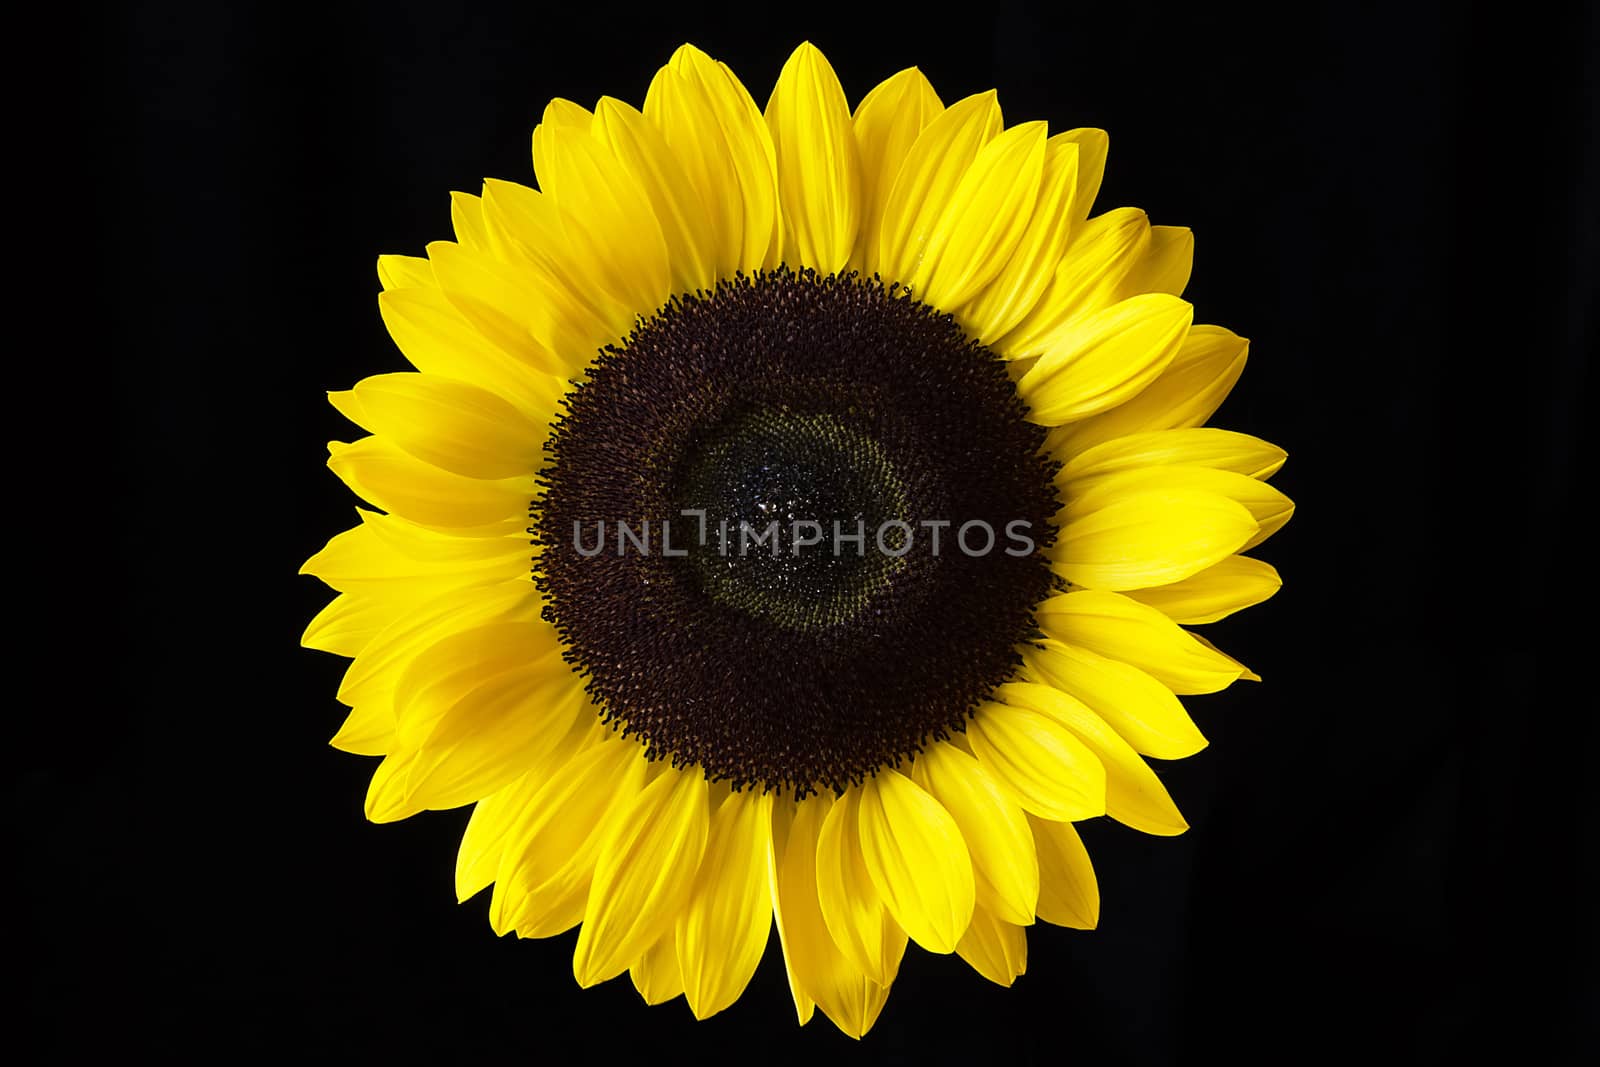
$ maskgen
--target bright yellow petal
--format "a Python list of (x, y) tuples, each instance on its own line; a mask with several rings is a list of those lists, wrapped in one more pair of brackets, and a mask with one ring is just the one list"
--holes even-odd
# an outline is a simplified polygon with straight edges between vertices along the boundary
[(888, 989), (864, 977), (836, 947), (819, 908), (815, 864), (821, 827), (834, 802), (831, 796), (814, 796), (799, 803), (790, 822), (781, 856), (775, 856), (771, 873), (774, 908), (801, 1024), (809, 1020), (812, 1001), (847, 1035), (858, 1040), (873, 1026), (888, 996)]
[(917, 69), (908, 67), (867, 92), (853, 115), (852, 126), (859, 151), (861, 170), (861, 218), (858, 247), (851, 264), (869, 275), (879, 269), (880, 230), (887, 201), (902, 165), (921, 131), (943, 111), (943, 105), (927, 78)]
[(668, 768), (643, 789), (627, 810), (610, 819), (599, 849), (589, 896), (573, 957), (574, 974), (580, 986), (588, 987), (620, 974), (671, 927), (690, 896), (706, 845), (709, 821), (707, 784), (698, 769)]
[(906, 280), (921, 301), (951, 311), (972, 299), (1003, 269), (1027, 231), (1037, 202), (1043, 173), (1047, 135), (1045, 122), (1029, 122), (1010, 128), (983, 146), (960, 180), (929, 233), (914, 273)]
[(1192, 320), (1192, 307), (1179, 299), (1159, 293), (1132, 298), (1079, 320), (1055, 337), (1051, 346), (1018, 383), (1018, 391), (1030, 407), (1029, 419), (1045, 425), (1059, 425), (1092, 416), (1127, 401), (1154, 382), (1179, 350)]
[(380, 284), (384, 290), (433, 287), (435, 283), (431, 264), (425, 258), (402, 255), (387, 254), (378, 256), (377, 268)]
[(658, 939), (656, 943), (628, 968), (630, 977), (636, 989), (648, 1005), (660, 1005), (684, 993), (684, 983), (677, 955), (675, 934), (669, 932)]
[(859, 822), (862, 854), (872, 881), (893, 917), (914, 941), (936, 954), (953, 952), (971, 917), (976, 892), (970, 854), (955, 819), (931, 796), (898, 771), (884, 767), (861, 787)]
[(776, 151), (779, 196), (783, 210), (786, 262), (792, 267), (811, 267), (826, 275), (844, 269), (850, 258), (861, 222), (860, 166), (848, 103), (837, 77), (820, 50), (805, 42), (792, 53), (781, 72), (765, 112)]
[(1163, 759), (1181, 759), (1200, 751), (1208, 744), (1173, 692), (1148, 674), (1132, 666), (1059, 641), (1047, 639), (1021, 649), (1026, 668), (1036, 678), (1078, 698), (1109, 723), (1140, 753)]
[(1160, 430), (1133, 434), (1104, 442), (1075, 455), (1066, 462), (1056, 478), (1067, 500), (1072, 498), (1076, 479), (1153, 466), (1172, 465), (1196, 466), (1229, 471), (1258, 479), (1268, 478), (1280, 468), (1286, 459), (1285, 450), (1250, 435), (1217, 428), (1197, 427)]
[(1032, 922), (1038, 893), (1038, 866), (1024, 811), (972, 756), (949, 744), (934, 741), (916, 758), (912, 779), (930, 793), (954, 818), (970, 851), (974, 870), (978, 911), (999, 917), (1009, 924), (1026, 925)]
[(1183, 832), (1189, 827), (1159, 779), (1133, 748), (1110, 726), (1080, 701), (1048, 685), (1013, 681), (997, 687), (994, 697), (1015, 706), (1026, 707), (1050, 716), (1068, 728), (1097, 755), (1106, 772), (1106, 814), (1132, 828), (1159, 836), (1172, 836)]
[(1045, 289), (1029, 311), (1011, 331), (994, 343), (995, 351), (1011, 359), (1041, 354), (1055, 346), (1059, 335), (1073, 327), (1075, 319), (1111, 307), (1124, 299), (1124, 279), (1148, 253), (1150, 228), (1144, 212), (1129, 208), (1114, 210), (1075, 227), (1068, 244)]
[(1269, 564), (1245, 556), (1233, 556), (1182, 581), (1163, 586), (1132, 591), (1128, 595), (1141, 602), (1156, 608), (1179, 624), (1192, 625), (1217, 621), (1239, 610), (1263, 602), (1277, 592), (1282, 583), (1277, 571)]
[(389, 438), (411, 455), (446, 471), (471, 478), (487, 480), (531, 476), (539, 464), (543, 439), (542, 428), (532, 423), (511, 404), (494, 393), (466, 383), (417, 373), (392, 373), (365, 378), (353, 388), (369, 429)]
[[(553, 309), (561, 303), (557, 295), (561, 287), (524, 264), (509, 263), (489, 253), (449, 241), (432, 241), (426, 248), (439, 290), (476, 334), (526, 374), (571, 375), (585, 360), (549, 347), (559, 332), (547, 324)], [(597, 326), (594, 334), (604, 340), (611, 335)]]
[(674, 291), (689, 292), (712, 288), (716, 281), (717, 234), (712, 229), (712, 217), (680, 161), (658, 129), (629, 104), (607, 97), (597, 103), (593, 131), (647, 194), (667, 244)]
[(381, 602), (392, 603), (398, 598), (421, 600), (460, 586), (492, 584), (517, 579), (527, 574), (527, 536), (453, 536), (419, 526), (398, 517), (357, 508), (362, 524), (335, 536), (302, 566), (300, 573), (311, 574), (342, 592), (357, 591)]
[(1077, 179), (1078, 145), (1058, 135), (1047, 140), (1040, 191), (1026, 229), (1003, 269), (986, 287), (959, 311), (959, 320), (984, 345), (993, 344), (1024, 319), (1042, 297), (1066, 249), (1071, 230), (1073, 199)]
[(695, 1018), (706, 1019), (735, 1002), (751, 979), (765, 949), (773, 921), (767, 867), (771, 825), (771, 795), (745, 790), (730, 793), (711, 816), (705, 856), (692, 892), (675, 925), (676, 954), (686, 998)]
[(915, 274), (936, 224), (983, 146), (1000, 133), (1004, 122), (993, 91), (965, 98), (937, 116), (921, 131), (901, 166), (886, 201), (880, 227), (878, 271), (888, 282), (905, 282)]
[(1073, 201), (1073, 221), (1080, 222), (1087, 219), (1100, 189), (1108, 156), (1109, 140), (1106, 131), (1095, 128), (1077, 128), (1059, 135), (1063, 140), (1078, 145), (1077, 187)]
[(491, 248), (481, 197), (463, 192), (451, 192), (451, 208), (452, 228), (458, 243), (479, 252), (488, 252)]
[(580, 751), (549, 775), (527, 807), (527, 813), (503, 849), (489, 908), (490, 925), (500, 935), (515, 930), (521, 937), (547, 937), (562, 933), (582, 920), (601, 841), (618, 813), (630, 807), (645, 784), (647, 766), (641, 748), (632, 741), (606, 736), (604, 740)]
[(1037, 621), (1046, 636), (1134, 666), (1181, 695), (1220, 691), (1245, 673), (1240, 664), (1211, 649), (1155, 609), (1115, 592), (1082, 590), (1051, 597), (1036, 608)]
[(394, 617), (384, 600), (355, 593), (345, 593), (336, 597), (315, 616), (302, 634), (301, 646), (354, 658)]
[(328, 465), (350, 488), (368, 502), (411, 521), (438, 528), (482, 527), (526, 512), (530, 493), (529, 478), (482, 480), (455, 475), (417, 459), (381, 437), (372, 436), (351, 444), (331, 443)]
[(1088, 818), (1105, 814), (1105, 769), (1093, 752), (1059, 722), (1034, 710), (993, 701), (980, 705), (965, 734), (981, 766), (1027, 811), (1048, 819), (1063, 820)]
[(534, 131), (534, 164), (540, 187), (575, 226), (573, 254), (587, 258), (592, 273), (603, 279), (608, 289), (639, 314), (650, 314), (663, 303), (671, 290), (667, 245), (647, 194), (630, 174), (591, 133), (587, 112), (581, 127), (564, 122), (552, 124), (548, 116)]
[(1106, 474), (1080, 477), (1071, 482), (1067, 512), (1090, 513), (1136, 496), (1191, 493), (1209, 494), (1230, 500), (1247, 510), (1256, 527), (1242, 543), (1239, 550), (1246, 550), (1262, 542), (1289, 521), (1294, 511), (1293, 502), (1279, 490), (1257, 479), (1227, 470), (1182, 466), (1162, 466), (1118, 471)]
[(1065, 459), (1105, 441), (1147, 431), (1199, 426), (1206, 421), (1228, 395), (1241, 373), (1247, 358), (1248, 342), (1220, 327), (1208, 325), (1193, 326), (1169, 366), (1150, 386), (1120, 406), (1099, 415), (1051, 432), (1048, 444)]
[(1001, 920), (980, 905), (975, 911), (970, 926), (957, 947), (958, 954), (985, 978), (1001, 986), (1010, 987), (1016, 978), (1026, 972), (1027, 954), (1027, 940), (1025, 927)]
[(1070, 822), (1047, 821), (1029, 816), (1036, 844), (1041, 873), (1041, 889), (1037, 912), (1040, 919), (1051, 924), (1081, 929), (1093, 929), (1098, 925), (1099, 899), (1097, 881), (1089, 856), (1077, 832)]
[(859, 790), (850, 790), (837, 800), (829, 810), (819, 834), (816, 859), (817, 894), (822, 915), (835, 944), (855, 968), (880, 985), (887, 987), (896, 975), (907, 944), (907, 936), (888, 911), (872, 881), (861, 848), (859, 826)]
[(1162, 487), (1073, 501), (1059, 514), (1060, 535), (1047, 553), (1056, 572), (1076, 586), (1095, 589), (1126, 590), (1156, 586), (1182, 580), (1232, 555), (1257, 533), (1259, 526), (1245, 507), (1227, 496), (1195, 489)]
[(1157, 292), (1181, 295), (1189, 280), (1193, 264), (1194, 239), (1192, 231), (1186, 227), (1164, 226), (1151, 226), (1149, 246), (1144, 254), (1122, 280), (1120, 294), (1124, 298), (1142, 293)]

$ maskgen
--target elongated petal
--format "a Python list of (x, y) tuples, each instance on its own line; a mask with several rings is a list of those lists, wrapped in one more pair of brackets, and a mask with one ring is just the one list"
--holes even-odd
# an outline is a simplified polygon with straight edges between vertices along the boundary
[(1037, 859), (1023, 809), (996, 783), (974, 757), (949, 744), (934, 742), (919, 755), (913, 768), (913, 780), (929, 792), (954, 818), (969, 849), (974, 869), (978, 911), (998, 917), (1011, 924), (1026, 925), (1032, 922), (1038, 893)]
[(1120, 822), (1147, 833), (1169, 837), (1183, 832), (1189, 827), (1164, 787), (1149, 766), (1118, 733), (1080, 701), (1048, 685), (1024, 682), (1002, 684), (995, 691), (996, 698), (1016, 706), (1027, 707), (1048, 715), (1068, 728), (1096, 754), (1106, 771), (1106, 814)]
[(1027, 669), (1036, 678), (1078, 698), (1114, 727), (1140, 753), (1164, 759), (1185, 758), (1204, 748), (1207, 742), (1172, 691), (1154, 678), (1135, 667), (1059, 641), (1048, 640), (1021, 649)]
[(300, 573), (313, 575), (339, 591), (358, 591), (378, 601), (392, 603), (399, 597), (414, 601), (456, 587), (497, 583), (520, 578), (526, 571), (526, 535), (507, 537), (449, 536), (396, 517), (357, 508), (362, 524), (335, 536), (303, 565)]
[(775, 146), (780, 199), (783, 208), (786, 260), (790, 266), (811, 267), (826, 275), (842, 269), (849, 261), (860, 225), (860, 163), (847, 100), (837, 77), (820, 50), (805, 42), (792, 53), (781, 72), (765, 112)]
[(873, 882), (893, 917), (914, 941), (936, 954), (953, 952), (971, 918), (976, 895), (970, 854), (955, 819), (931, 796), (898, 771), (882, 769), (861, 787), (859, 820), (862, 854)]
[(1018, 383), (1018, 390), (1030, 407), (1029, 419), (1047, 425), (1059, 425), (1091, 416), (1127, 401), (1154, 382), (1176, 354), (1191, 323), (1192, 308), (1182, 301), (1159, 293), (1132, 298), (1082, 319), (1054, 338), (1052, 345)]
[(1163, 226), (1151, 226), (1148, 249), (1122, 280), (1119, 295), (1124, 298), (1141, 293), (1158, 292), (1181, 295), (1188, 283), (1192, 268), (1194, 248), (1194, 235), (1187, 227)]
[[(524, 264), (508, 263), (490, 253), (447, 241), (432, 241), (426, 248), (439, 289), (472, 330), (525, 374), (536, 373), (567, 376), (583, 364), (573, 353), (550, 347), (554, 339), (563, 335), (551, 322), (556, 308), (563, 307), (570, 297), (553, 278)], [(593, 338), (608, 340), (613, 332), (597, 324), (591, 331)]]
[(767, 869), (771, 824), (771, 796), (746, 790), (729, 794), (711, 818), (706, 852), (691, 895), (675, 926), (676, 954), (687, 1001), (696, 1018), (706, 1019), (734, 1003), (747, 986), (765, 949), (773, 920)]
[(906, 281), (916, 273), (934, 229), (981, 149), (1002, 130), (1002, 116), (993, 91), (964, 98), (936, 117), (923, 129), (903, 162), (886, 202), (880, 226), (878, 270), (887, 281)]
[(1294, 504), (1282, 492), (1260, 480), (1228, 470), (1181, 466), (1161, 466), (1118, 471), (1107, 474), (1081, 477), (1073, 482), (1071, 492), (1073, 503), (1067, 508), (1091, 512), (1130, 497), (1148, 493), (1160, 494), (1198, 492), (1227, 498), (1247, 510), (1256, 527), (1244, 541), (1240, 550), (1254, 547), (1282, 527), (1293, 516)]
[(812, 797), (797, 804), (781, 857), (775, 856), (771, 873), (775, 913), (801, 1023), (808, 1021), (812, 1001), (848, 1036), (858, 1039), (872, 1027), (887, 1000), (888, 990), (858, 972), (835, 945), (820, 910), (815, 865), (821, 826), (834, 802), (831, 796)]
[[(394, 688), (398, 742), (410, 746), (420, 746), (459, 703), (484, 684), (514, 672), (517, 678), (532, 682), (541, 676), (562, 681), (575, 677), (559, 658), (559, 641), (553, 627), (542, 620), (498, 620), (450, 633), (416, 654), (403, 671)], [(531, 676), (522, 673), (531, 666), (537, 672)]]
[(1082, 221), (1088, 217), (1100, 188), (1108, 156), (1109, 140), (1106, 131), (1095, 128), (1080, 128), (1067, 131), (1059, 136), (1064, 140), (1077, 145), (1079, 150), (1079, 161), (1077, 169), (1077, 187), (1073, 201), (1073, 213), (1075, 221)]
[(1245, 673), (1240, 664), (1211, 649), (1155, 609), (1116, 592), (1080, 590), (1053, 597), (1041, 603), (1036, 610), (1039, 625), (1047, 636), (1131, 665), (1147, 673), (1180, 695), (1220, 691)]
[(674, 291), (691, 292), (710, 288), (715, 284), (718, 235), (700, 192), (692, 185), (685, 168), (658, 129), (629, 104), (607, 97), (597, 103), (593, 127), (596, 135), (648, 195), (667, 247)]
[(481, 196), (464, 192), (451, 192), (451, 210), (452, 228), (458, 243), (475, 251), (487, 253), (491, 249)]
[(588, 259), (587, 272), (604, 279), (608, 289), (642, 315), (655, 311), (670, 293), (670, 275), (667, 246), (648, 196), (625, 167), (589, 132), (589, 119), (585, 117), (582, 124), (550, 123), (548, 119), (535, 130), (535, 168), (541, 188), (570, 219), (581, 239), (573, 243), (572, 255)]
[(1079, 146), (1058, 135), (1047, 140), (1039, 194), (1024, 233), (1001, 272), (959, 312), (959, 318), (982, 344), (992, 344), (1022, 321), (1043, 296), (1066, 250), (1071, 231)]
[(1263, 602), (1277, 592), (1282, 583), (1277, 571), (1269, 564), (1245, 556), (1233, 556), (1184, 580), (1167, 585), (1129, 592), (1131, 597), (1160, 611), (1179, 624), (1192, 625), (1217, 621), (1239, 610)]
[(539, 462), (543, 433), (510, 403), (494, 393), (466, 383), (417, 373), (396, 373), (370, 377), (357, 384), (354, 390), (370, 429), (391, 439), (412, 456), (452, 473), (483, 480), (531, 476)]
[(930, 232), (915, 271), (908, 280), (920, 299), (936, 307), (954, 309), (974, 298), (1005, 266), (1030, 225), (1042, 178), (1047, 135), (1044, 122), (1032, 122), (1010, 128), (983, 146), (955, 189)]
[(403, 255), (387, 254), (378, 256), (377, 267), (380, 284), (384, 290), (434, 287), (435, 281), (431, 265), (426, 258)]
[(835, 944), (856, 969), (880, 985), (887, 987), (893, 980), (905, 951), (907, 936), (888, 911), (872, 881), (863, 856), (859, 828), (859, 790), (851, 790), (830, 808), (819, 834), (816, 861), (817, 894), (822, 915)]
[(1052, 924), (1080, 929), (1093, 929), (1098, 925), (1099, 899), (1097, 880), (1088, 854), (1077, 832), (1070, 822), (1047, 821), (1030, 816), (1030, 824), (1036, 843), (1041, 873), (1041, 889), (1038, 907), (1039, 918)]
[(1076, 586), (1097, 589), (1126, 590), (1167, 584), (1191, 576), (1238, 551), (1259, 529), (1246, 507), (1222, 494), (1195, 489), (1163, 487), (1070, 503), (1060, 514), (1061, 534), (1048, 553), (1054, 570)]
[(1170, 364), (1152, 384), (1124, 404), (1099, 415), (1051, 432), (1049, 443), (1057, 455), (1068, 458), (1102, 442), (1146, 431), (1198, 426), (1205, 422), (1224, 400), (1242, 372), (1248, 353), (1248, 342), (1219, 326), (1197, 325), (1192, 327)]
[(1080, 317), (1106, 309), (1124, 300), (1124, 279), (1148, 253), (1150, 228), (1144, 211), (1122, 207), (1077, 226), (1044, 291), (1023, 319), (994, 345), (998, 352), (1011, 359), (1044, 353), (1056, 345), (1057, 338)]
[(354, 658), (394, 617), (384, 600), (354, 593), (345, 593), (336, 597), (313, 618), (302, 634), (301, 646)]
[(630, 808), (645, 783), (646, 763), (636, 743), (608, 738), (581, 750), (549, 774), (528, 806), (527, 813), (503, 848), (488, 912), (492, 928), (501, 935), (513, 930), (523, 937), (549, 937), (572, 928), (583, 918), (600, 844), (618, 814)]
[(921, 131), (943, 111), (943, 105), (926, 77), (915, 68), (907, 68), (868, 91), (853, 115), (852, 126), (859, 151), (861, 170), (861, 219), (857, 253), (851, 263), (869, 275), (879, 269), (880, 230), (886, 205), (902, 165)]
[(1063, 467), (1055, 479), (1070, 500), (1076, 480), (1126, 470), (1166, 465), (1196, 466), (1229, 471), (1258, 479), (1268, 478), (1281, 467), (1287, 457), (1283, 449), (1250, 435), (1211, 427), (1158, 430), (1133, 434), (1107, 441), (1074, 455)]
[(670, 932), (664, 935), (629, 968), (630, 979), (646, 1004), (658, 1006), (684, 993), (684, 982), (678, 958), (675, 935)]
[(667, 769), (645, 788), (625, 812), (611, 819), (602, 841), (573, 959), (574, 974), (581, 987), (591, 986), (621, 973), (671, 927), (688, 899), (706, 847), (709, 817), (706, 782), (697, 769)]
[(382, 437), (372, 436), (352, 444), (330, 443), (329, 468), (363, 499), (414, 522), (441, 528), (478, 527), (526, 512), (529, 494), (526, 478), (489, 481), (462, 477), (416, 459)]
[(1026, 972), (1027, 952), (1026, 928), (998, 918), (982, 906), (975, 910), (971, 924), (957, 947), (958, 954), (986, 979), (1009, 988), (1016, 978)]
[(1060, 723), (1037, 711), (997, 702), (981, 704), (965, 734), (980, 765), (1027, 811), (1048, 819), (1065, 820), (1088, 818), (1105, 814), (1105, 770), (1093, 752)]

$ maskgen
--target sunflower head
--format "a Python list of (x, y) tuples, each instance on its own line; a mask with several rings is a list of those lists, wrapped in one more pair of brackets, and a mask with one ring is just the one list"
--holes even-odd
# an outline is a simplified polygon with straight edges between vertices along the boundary
[(1090, 215), (1107, 155), (1102, 131), (1004, 123), (994, 92), (945, 104), (917, 69), (896, 73), (852, 107), (820, 51), (802, 44), (786, 63), (763, 112), (727, 66), (686, 45), (655, 75), (641, 110), (615, 99), (550, 103), (532, 138), (537, 188), (494, 179), (451, 202), (455, 239), (379, 260), (382, 318), (413, 371), (376, 375), (331, 399), (368, 437), (330, 445), (330, 468), (373, 507), (305, 565), (340, 594), (307, 628), (304, 644), (353, 658), (338, 697), (351, 709), (334, 745), (379, 757), (365, 807), (373, 821), (474, 804), (456, 864), (461, 899), (489, 888), (494, 931), (542, 938), (578, 928), (573, 971), (584, 986), (628, 973), (647, 1003), (683, 997), (699, 1018), (722, 1011), (745, 989), (776, 922), (799, 1021), (818, 1008), (857, 1038), (874, 1024), (911, 940), (1007, 986), (1025, 969), (1027, 925), (1094, 926), (1099, 908), (1094, 876), (1073, 822), (1103, 816), (1155, 835), (1187, 827), (1146, 758), (1180, 759), (1205, 745), (1177, 696), (1215, 692), (1252, 673), (1189, 629), (1268, 598), (1280, 584), (1272, 567), (1243, 554), (1287, 521), (1293, 505), (1265, 482), (1285, 457), (1265, 441), (1204, 426), (1241, 372), (1247, 344), (1221, 327), (1196, 325), (1185, 301), (1192, 236), (1125, 208)]

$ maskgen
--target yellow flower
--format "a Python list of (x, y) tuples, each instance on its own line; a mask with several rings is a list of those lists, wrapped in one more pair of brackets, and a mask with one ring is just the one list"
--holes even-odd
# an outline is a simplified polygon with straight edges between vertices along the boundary
[(1073, 821), (1104, 815), (1148, 834), (1181, 834), (1187, 823), (1143, 757), (1181, 759), (1206, 745), (1176, 695), (1215, 692), (1252, 673), (1188, 629), (1269, 598), (1280, 584), (1273, 567), (1244, 555), (1289, 519), (1292, 503), (1265, 483), (1285, 454), (1259, 439), (1202, 426), (1241, 374), (1247, 342), (1220, 327), (1196, 325), (1184, 300), (1193, 238), (1126, 208), (1089, 217), (1108, 152), (1103, 131), (1005, 124), (992, 91), (945, 106), (919, 70), (902, 70), (853, 109), (821, 52), (803, 44), (786, 63), (763, 114), (728, 67), (685, 45), (655, 77), (641, 110), (607, 97), (590, 109), (555, 100), (532, 136), (537, 189), (498, 180), (453, 198), (454, 240), (379, 259), (382, 319), (414, 371), (372, 376), (331, 401), (370, 436), (330, 446), (332, 470), (373, 507), (304, 566), (340, 594), (306, 629), (305, 645), (353, 658), (338, 695), (351, 710), (333, 745), (380, 757), (365, 804), (374, 822), (473, 803), (455, 870), (461, 900), (492, 886), (492, 928), (538, 938), (578, 928), (573, 972), (585, 987), (627, 973), (649, 1004), (682, 996), (702, 1019), (738, 999), (777, 925), (799, 1021), (818, 1008), (855, 1038), (877, 1019), (910, 940), (1007, 986), (1025, 969), (1028, 924), (1096, 925), (1099, 891)]

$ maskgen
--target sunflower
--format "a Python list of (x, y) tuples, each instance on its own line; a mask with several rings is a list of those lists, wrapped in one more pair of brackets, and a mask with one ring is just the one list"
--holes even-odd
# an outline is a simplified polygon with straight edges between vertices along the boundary
[(1007, 986), (1025, 970), (1028, 925), (1096, 926), (1096, 878), (1073, 822), (1104, 815), (1146, 834), (1181, 834), (1187, 824), (1145, 758), (1181, 759), (1206, 745), (1177, 696), (1216, 692), (1253, 673), (1188, 629), (1268, 598), (1280, 585), (1273, 567), (1243, 554), (1284, 524), (1293, 505), (1264, 481), (1285, 459), (1270, 443), (1203, 425), (1241, 374), (1247, 342), (1221, 327), (1194, 324), (1186, 302), (1192, 234), (1124, 208), (1089, 217), (1108, 153), (1103, 131), (1005, 123), (993, 91), (945, 105), (916, 68), (894, 74), (853, 109), (819, 50), (803, 44), (788, 59), (763, 113), (729, 67), (686, 45), (653, 78), (641, 111), (617, 100), (550, 103), (531, 139), (538, 188), (496, 180), (452, 200), (454, 239), (378, 260), (382, 320), (414, 371), (375, 375), (330, 399), (368, 437), (329, 445), (332, 471), (372, 507), (304, 566), (339, 594), (306, 629), (304, 645), (353, 658), (337, 695), (350, 710), (333, 746), (379, 757), (364, 808), (374, 822), (473, 804), (455, 866), (462, 901), (492, 886), (488, 917), (495, 933), (544, 938), (578, 928), (572, 969), (583, 987), (628, 974), (648, 1004), (682, 996), (701, 1019), (732, 1005), (750, 980), (775, 924), (800, 1023), (819, 1008), (853, 1038), (874, 1025), (910, 941)]

